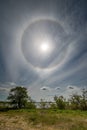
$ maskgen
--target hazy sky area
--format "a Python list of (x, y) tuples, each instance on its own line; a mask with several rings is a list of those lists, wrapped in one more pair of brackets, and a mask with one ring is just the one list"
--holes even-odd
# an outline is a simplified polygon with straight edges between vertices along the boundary
[(38, 102), (41, 98), (47, 100), (52, 100), (55, 95), (59, 96), (62, 95), (67, 98), (73, 93), (81, 93), (82, 88), (87, 88), (87, 0), (0, 0), (0, 100), (5, 100), (8, 94), (10, 89), (16, 86), (23, 86), (27, 87), (30, 97)]

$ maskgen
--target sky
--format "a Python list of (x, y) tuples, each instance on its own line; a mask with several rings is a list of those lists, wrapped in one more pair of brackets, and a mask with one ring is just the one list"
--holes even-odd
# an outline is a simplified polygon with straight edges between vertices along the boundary
[(0, 0), (0, 100), (6, 100), (9, 93), (10, 89), (16, 86), (23, 86), (27, 88), (28, 92), (32, 99), (39, 102), (41, 98), (48, 101), (52, 101), (54, 96), (59, 96), (63, 95), (66, 98), (70, 97), (70, 95), (76, 93), (80, 94), (83, 88), (87, 89), (87, 0)]

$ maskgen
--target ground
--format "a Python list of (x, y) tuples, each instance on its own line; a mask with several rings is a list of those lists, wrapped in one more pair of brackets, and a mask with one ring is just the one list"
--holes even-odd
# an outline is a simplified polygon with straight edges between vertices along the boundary
[(26, 110), (22, 109), (20, 110), (10, 110), (6, 112), (0, 112), (0, 130), (87, 130), (87, 111), (84, 112), (80, 111), (63, 110)]

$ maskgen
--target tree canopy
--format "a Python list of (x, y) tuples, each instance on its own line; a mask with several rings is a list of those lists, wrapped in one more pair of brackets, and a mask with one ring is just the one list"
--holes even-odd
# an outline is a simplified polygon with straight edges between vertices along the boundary
[(7, 99), (10, 100), (11, 104), (15, 107), (17, 108), (21, 108), (25, 107), (26, 104), (29, 98), (27, 93), (27, 89), (24, 87), (18, 86), (16, 87), (11, 89), (9, 95)]

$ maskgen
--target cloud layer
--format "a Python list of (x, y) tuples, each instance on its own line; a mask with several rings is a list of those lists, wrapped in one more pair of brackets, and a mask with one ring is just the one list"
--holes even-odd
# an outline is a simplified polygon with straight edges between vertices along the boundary
[[(48, 1), (48, 0), (41, 1), (37, 0), (22, 0), (16, 1), (8, 0), (8, 2), (5, 0), (0, 1), (0, 80), (1, 84), (0, 88), (0, 92), (2, 96), (1, 100), (5, 94), (1, 91), (7, 92), (8, 86), (8, 82), (11, 83), (9, 88), (16, 85), (22, 85), (28, 88), (29, 92), (34, 99), (39, 100), (42, 98), (44, 98), (51, 100), (55, 94), (59, 95), (63, 94), (67, 97), (71, 91), (80, 91), (84, 86), (87, 87), (87, 22), (86, 24), (87, 18), (87, 1), (77, 0), (57, 0), (53, 1), (53, 0)], [(42, 41), (48, 41), (51, 47), (51, 51), (44, 56), (38, 49)], [(41, 90), (46, 89), (46, 92)], [(74, 88), (75, 89), (69, 89)], [(6, 85), (7, 82), (7, 87)]]

